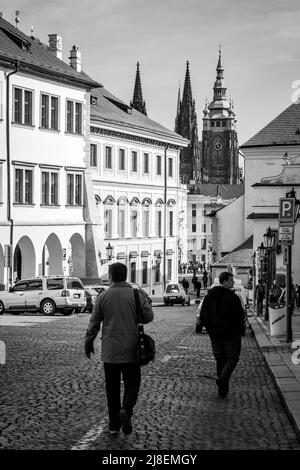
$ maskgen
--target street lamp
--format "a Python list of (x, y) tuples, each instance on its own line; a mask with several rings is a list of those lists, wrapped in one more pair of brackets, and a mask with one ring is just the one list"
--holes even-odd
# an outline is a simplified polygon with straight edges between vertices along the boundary
[(270, 256), (272, 252), (275, 247), (275, 237), (276, 239), (275, 233), (269, 226), (266, 233), (263, 235), (264, 241), (265, 254), (267, 263), (266, 274), (266, 297), (265, 318), (264, 316), (265, 321), (268, 321), (269, 317), (269, 294), (271, 277), (270, 266)]
[(112, 260), (113, 256), (112, 257), (113, 248), (110, 244), (110, 242), (109, 242), (106, 248), (107, 254), (107, 258), (110, 262)]

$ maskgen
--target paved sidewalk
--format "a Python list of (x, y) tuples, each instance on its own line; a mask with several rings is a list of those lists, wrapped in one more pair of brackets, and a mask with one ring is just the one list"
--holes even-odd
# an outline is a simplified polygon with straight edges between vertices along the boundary
[(250, 308), (248, 315), (248, 321), (254, 335), (257, 343), (261, 350), (267, 365), (273, 378), (277, 389), (291, 421), (298, 435), (300, 436), (300, 309), (295, 309), (292, 319), (293, 343), (287, 343), (285, 335), (277, 336), (271, 336), (270, 331), (269, 322), (266, 322), (262, 316), (258, 317), (254, 308)]

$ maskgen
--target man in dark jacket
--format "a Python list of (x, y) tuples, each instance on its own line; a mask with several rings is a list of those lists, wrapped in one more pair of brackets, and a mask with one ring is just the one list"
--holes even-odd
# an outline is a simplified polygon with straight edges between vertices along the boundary
[[(93, 343), (102, 325), (102, 338), (101, 358), (104, 364), (107, 400), (109, 415), (109, 430), (111, 434), (117, 434), (122, 426), (123, 434), (130, 434), (132, 430), (131, 418), (133, 414), (133, 409), (137, 400), (140, 386), (141, 376), (140, 366), (135, 362), (135, 353), (138, 339), (137, 316), (134, 293), (132, 286), (126, 282), (127, 268), (123, 263), (115, 263), (110, 266), (109, 272), (111, 281), (111, 286), (97, 297), (86, 333), (85, 342), (85, 353), (88, 358), (94, 352)], [(151, 306), (145, 293), (139, 290), (141, 313), (143, 323), (151, 322), (154, 316)], [(121, 373), (124, 384), (124, 393), (121, 408), (120, 389)]]
[(238, 362), (241, 349), (241, 336), (245, 336), (245, 313), (238, 295), (232, 290), (234, 283), (232, 272), (222, 272), (219, 277), (220, 286), (214, 287), (209, 290), (203, 300), (200, 315), (200, 321), (205, 327), (210, 337), (213, 353), (216, 361), (217, 371), (217, 377), (216, 381), (218, 388), (218, 393), (220, 397), (224, 397), (228, 395), (230, 377)]

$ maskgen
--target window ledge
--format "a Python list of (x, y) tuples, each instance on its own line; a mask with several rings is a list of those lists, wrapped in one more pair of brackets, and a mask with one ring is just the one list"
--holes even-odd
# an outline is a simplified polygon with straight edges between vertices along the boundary
[(62, 206), (58, 204), (40, 204), (40, 207), (45, 208), (59, 208)]
[(13, 203), (13, 206), (16, 207), (33, 207), (36, 205), (33, 203)]
[(11, 122), (12, 125), (16, 127), (20, 127), (24, 128), (33, 129), (35, 128), (35, 126), (31, 124), (32, 125), (28, 124), (21, 123), (15, 122)]
[(85, 206), (81, 205), (76, 205), (66, 204), (65, 207), (68, 208), (76, 208), (74, 209), (78, 208), (82, 208)]
[(48, 128), (40, 126), (39, 129), (39, 130), (53, 133), (58, 134), (61, 132), (59, 129), (56, 129)]

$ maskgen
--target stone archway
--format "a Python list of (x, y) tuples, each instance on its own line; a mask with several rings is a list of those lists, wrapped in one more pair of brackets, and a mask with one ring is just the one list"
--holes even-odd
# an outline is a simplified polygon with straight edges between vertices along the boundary
[(69, 256), (66, 258), (69, 262), (69, 274), (82, 278), (86, 278), (86, 265), (85, 246), (84, 241), (81, 235), (76, 233), (70, 238), (69, 247)]
[(34, 247), (29, 237), (25, 236), (21, 237), (16, 246), (14, 251), (13, 264), (13, 283), (16, 278), (23, 279), (29, 277), (34, 277), (36, 274), (36, 257)]
[(62, 248), (61, 243), (56, 234), (53, 233), (48, 236), (43, 248), (42, 259), (42, 275), (62, 275), (63, 273), (62, 252)]

